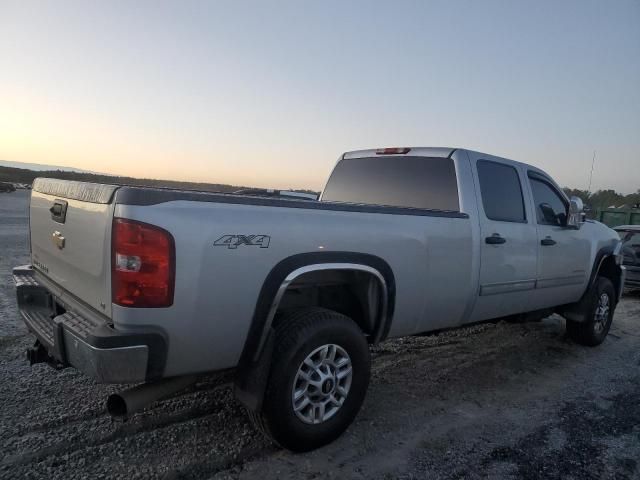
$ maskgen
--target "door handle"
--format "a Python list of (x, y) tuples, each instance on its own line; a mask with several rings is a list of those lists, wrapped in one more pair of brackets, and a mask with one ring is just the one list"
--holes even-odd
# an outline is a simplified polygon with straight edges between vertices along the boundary
[(556, 244), (556, 241), (554, 240), (550, 237), (547, 237), (543, 239), (540, 242), (542, 246), (552, 246)]
[(56, 199), (53, 205), (49, 210), (51, 213), (51, 219), (58, 223), (65, 223), (67, 210), (68, 206), (68, 202), (63, 200)]
[(485, 242), (488, 244), (494, 245), (503, 244), (506, 242), (506, 238), (499, 236), (501, 235), (496, 233), (491, 236), (485, 238)]

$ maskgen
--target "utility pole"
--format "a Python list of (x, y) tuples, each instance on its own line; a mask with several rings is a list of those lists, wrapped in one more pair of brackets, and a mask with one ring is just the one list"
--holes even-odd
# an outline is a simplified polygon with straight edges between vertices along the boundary
[(594, 166), (596, 156), (596, 152), (594, 149), (593, 154), (591, 169), (588, 187), (587, 191), (590, 195), (591, 194), (591, 190), (592, 178), (593, 174)]

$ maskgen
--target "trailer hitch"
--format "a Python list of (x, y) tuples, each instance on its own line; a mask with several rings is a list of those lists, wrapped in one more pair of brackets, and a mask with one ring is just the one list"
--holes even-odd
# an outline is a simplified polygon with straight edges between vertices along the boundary
[(59, 361), (50, 355), (44, 346), (39, 342), (41, 341), (36, 341), (32, 347), (26, 349), (26, 357), (31, 367), (35, 364), (42, 363), (46, 363), (53, 368), (57, 370), (65, 368), (65, 366)]

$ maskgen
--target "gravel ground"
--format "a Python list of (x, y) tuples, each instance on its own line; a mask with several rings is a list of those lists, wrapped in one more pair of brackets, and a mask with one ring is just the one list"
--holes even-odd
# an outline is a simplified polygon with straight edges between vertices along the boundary
[(432, 479), (467, 478), (640, 478), (640, 295), (630, 293), (618, 307), (610, 335), (602, 346), (593, 349), (575, 345), (565, 338), (563, 320), (555, 315), (535, 324), (487, 324), (436, 335), (392, 340), (374, 349), (372, 380), (366, 402), (354, 425), (336, 442), (312, 453), (296, 455), (277, 449), (257, 433), (222, 378), (206, 378), (184, 395), (161, 402), (125, 423), (113, 422), (104, 412), (104, 399), (118, 387), (97, 385), (71, 369), (56, 371), (44, 365), (27, 366), (23, 353), (32, 341), (17, 315), (10, 267), (28, 262), (27, 192), (0, 194), (0, 427), (0, 478), (163, 478), (167, 479), (306, 478), (428, 478)]

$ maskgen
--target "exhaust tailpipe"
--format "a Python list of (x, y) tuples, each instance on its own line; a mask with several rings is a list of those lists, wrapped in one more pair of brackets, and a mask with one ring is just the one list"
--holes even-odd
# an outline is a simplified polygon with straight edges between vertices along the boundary
[(171, 395), (184, 389), (193, 384), (197, 381), (198, 376), (194, 375), (189, 375), (164, 379), (156, 382), (142, 384), (115, 394), (110, 395), (107, 399), (106, 405), (108, 414), (115, 418), (126, 418), (132, 414), (142, 409), (146, 406), (156, 401)]

